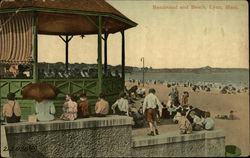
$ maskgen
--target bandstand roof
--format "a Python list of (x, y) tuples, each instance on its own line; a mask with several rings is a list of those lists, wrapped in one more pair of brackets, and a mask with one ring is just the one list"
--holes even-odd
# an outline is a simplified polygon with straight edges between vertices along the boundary
[(103, 30), (108, 33), (114, 33), (119, 31), (128, 29), (137, 25), (136, 23), (129, 19), (116, 9), (104, 0), (5, 0), (1, 5), (0, 9), (0, 13), (16, 13), (24, 11), (29, 12), (36, 11), (38, 18), (38, 23), (37, 28), (39, 34), (58, 35), (78, 35), (97, 34), (99, 29), (94, 25), (98, 24), (98, 16), (102, 16)]
[(32, 56), (32, 51), (34, 51), (33, 42), (33, 35), (34, 31), (32, 26), (34, 26), (33, 16), (36, 15), (37, 17), (36, 29), (38, 34), (55, 35), (81, 35), (98, 34), (98, 24), (99, 16), (102, 16), (102, 33), (114, 33), (128, 29), (136, 26), (137, 24), (128, 18), (104, 0), (2, 0), (0, 3), (0, 63), (11, 64), (23, 64), (30, 63), (34, 60)]

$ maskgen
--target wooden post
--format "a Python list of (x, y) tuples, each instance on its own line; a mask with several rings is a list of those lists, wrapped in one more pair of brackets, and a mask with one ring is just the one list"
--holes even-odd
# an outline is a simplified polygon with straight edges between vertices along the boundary
[(37, 83), (39, 79), (38, 78), (38, 48), (37, 50), (38, 43), (37, 38), (38, 40), (37, 31), (37, 16), (36, 12), (33, 12), (32, 26), (33, 36), (33, 79), (35, 83)]
[(144, 72), (145, 74), (144, 69), (144, 57), (142, 58), (143, 62), (142, 60), (143, 64), (143, 88), (144, 86)]
[(65, 56), (65, 67), (67, 73), (68, 71), (68, 46), (69, 40), (68, 39), (68, 35), (66, 35), (65, 44), (65, 50), (66, 48), (65, 53), (66, 53)]
[(100, 15), (98, 18), (98, 76), (99, 90), (98, 88), (99, 93), (102, 92), (102, 76), (103, 78), (102, 71), (102, 18)]
[(106, 33), (105, 32), (104, 43), (104, 73), (107, 74), (107, 43), (108, 35), (110, 34)]
[(60, 35), (59, 36), (65, 43), (65, 68), (67, 73), (68, 71), (68, 62), (69, 64), (68, 59), (68, 51), (69, 53), (68, 49), (70, 40), (74, 37), (73, 36), (72, 34), (69, 38), (69, 35), (67, 35), (66, 34), (65, 39)]
[(123, 90), (125, 87), (125, 40), (124, 31), (125, 30), (121, 31), (122, 39), (122, 83), (123, 81), (122, 86)]
[[(33, 50), (32, 48), (33, 52), (33, 81), (34, 83), (38, 83), (39, 82), (38, 73), (38, 48), (37, 50), (38, 46), (38, 42), (37, 27), (37, 16), (36, 12), (33, 12), (32, 25), (32, 32), (33, 46)], [(33, 106), (30, 107), (31, 114), (35, 114), (35, 107)]]

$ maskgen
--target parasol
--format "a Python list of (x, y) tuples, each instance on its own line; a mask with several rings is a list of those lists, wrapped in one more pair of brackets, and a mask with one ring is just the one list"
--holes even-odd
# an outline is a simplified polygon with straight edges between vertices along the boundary
[(31, 83), (33, 84), (29, 84), (22, 89), (21, 92), (22, 95), (24, 99), (34, 99), (39, 102), (44, 101), (42, 100), (52, 99), (56, 98), (56, 97), (60, 92), (60, 90), (54, 86), (48, 83)]

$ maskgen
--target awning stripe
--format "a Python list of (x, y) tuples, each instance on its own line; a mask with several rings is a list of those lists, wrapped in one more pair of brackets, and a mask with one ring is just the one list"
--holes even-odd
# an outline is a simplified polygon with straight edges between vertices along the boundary
[[(5, 23), (2, 28), (1, 32), (0, 33), (0, 52), (0, 63), (5, 64), (26, 64), (31, 63), (32, 59), (32, 14), (30, 13), (24, 12), (20, 12), (22, 13), (18, 13), (14, 16), (10, 13), (1, 14), (0, 19), (1, 24)], [(7, 20), (11, 17), (12, 17), (9, 21)]]

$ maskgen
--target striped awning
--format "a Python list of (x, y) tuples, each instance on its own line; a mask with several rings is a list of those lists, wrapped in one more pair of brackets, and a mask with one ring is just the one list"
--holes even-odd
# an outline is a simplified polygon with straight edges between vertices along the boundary
[(21, 12), (17, 13), (13, 12), (15, 13), (7, 13), (1, 14), (0, 19), (0, 64), (27, 64), (32, 62), (32, 14), (27, 12)]
[(4, 1), (0, 6), (0, 17), (1, 13), (12, 12), (36, 12), (38, 21), (37, 24), (37, 34), (54, 35), (85, 35), (98, 34), (98, 30), (97, 26), (99, 22), (99, 16), (103, 17), (102, 18), (102, 32), (110, 33), (114, 33), (129, 29), (136, 26), (137, 24), (124, 15), (104, 0), (15, 0), (11, 1)]

